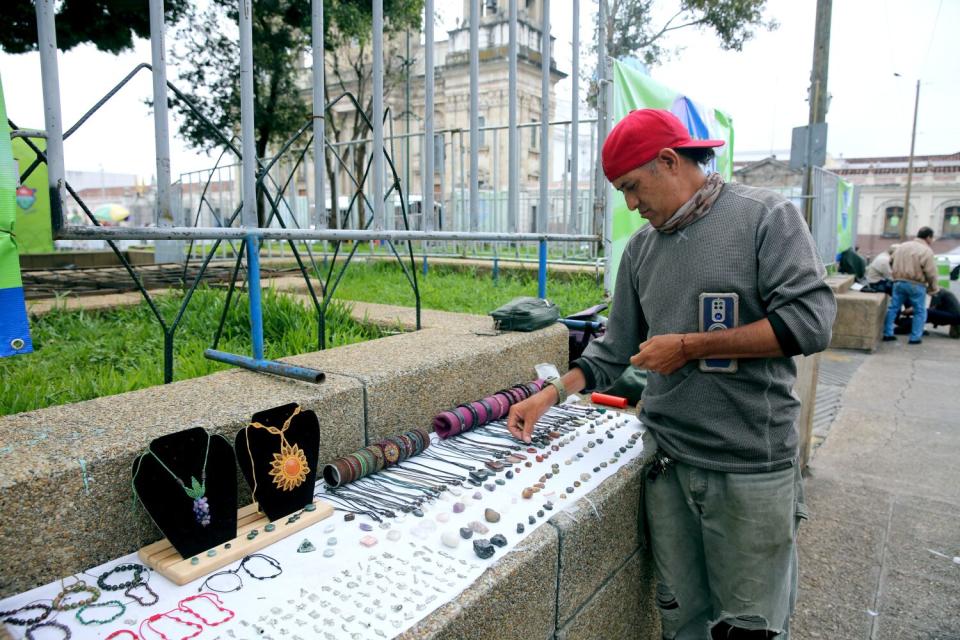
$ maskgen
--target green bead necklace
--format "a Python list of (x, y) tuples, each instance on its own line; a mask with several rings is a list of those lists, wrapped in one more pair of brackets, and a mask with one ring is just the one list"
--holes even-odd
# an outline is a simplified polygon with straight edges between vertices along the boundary
[(205, 528), (210, 524), (211, 518), (208, 500), (205, 496), (206, 470), (211, 437), (206, 430), (207, 440), (200, 480), (191, 475), (191, 483), (189, 487), (165, 464), (149, 446), (147, 450), (153, 457), (177, 482), (189, 498), (193, 500), (193, 511), (196, 522)]

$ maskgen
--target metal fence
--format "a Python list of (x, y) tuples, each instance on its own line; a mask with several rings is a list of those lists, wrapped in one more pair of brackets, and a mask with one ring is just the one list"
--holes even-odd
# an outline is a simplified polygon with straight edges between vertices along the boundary
[[(384, 104), (383, 0), (372, 1), (372, 100), (374, 117), (367, 119), (354, 95), (343, 94), (324, 105), (323, 50), (323, 0), (312, 1), (312, 74), (313, 118), (270, 158), (256, 157), (253, 89), (252, 0), (238, 0), (240, 79), (240, 141), (219, 131), (223, 157), (229, 157), (229, 184), (238, 185), (240, 201), (228, 199), (220, 163), (207, 174), (197, 196), (193, 177), (176, 185), (182, 208), (175, 212), (170, 166), (167, 102), (171, 92), (203, 120), (203, 116), (166, 77), (163, 0), (149, 0), (152, 65), (139, 65), (65, 133), (61, 117), (54, 0), (35, 0), (47, 144), (46, 152), (34, 146), (37, 159), (27, 174), (40, 162), (47, 163), (53, 228), (55, 239), (104, 240), (114, 250), (154, 313), (164, 332), (165, 381), (172, 381), (173, 336), (206, 267), (225, 243), (231, 246), (237, 262), (220, 324), (224, 320), (244, 258), (251, 319), (252, 358), (216, 351), (219, 329), (207, 357), (247, 368), (309, 380), (322, 380), (322, 373), (264, 360), (259, 271), (261, 245), (270, 240), (284, 240), (301, 270), (318, 315), (318, 349), (324, 346), (324, 317), (331, 298), (360, 241), (382, 242), (403, 268), (414, 294), (419, 329), (420, 303), (414, 256), (414, 242), (422, 252), (437, 243), (472, 243), (501, 244), (536, 243), (539, 267), (538, 294), (545, 298), (548, 242), (572, 244), (578, 250), (602, 239), (591, 233), (564, 233), (571, 223), (579, 228), (584, 207), (576, 179), (553, 195), (549, 182), (551, 143), (549, 119), (551, 38), (539, 37), (541, 68), (540, 119), (534, 126), (539, 130), (539, 175), (536, 202), (521, 189), (517, 167), (519, 138), (517, 78), (519, 0), (509, 0), (509, 123), (507, 129), (508, 177), (505, 195), (497, 188), (483, 195), (479, 180), (479, 42), (480, 0), (469, 1), (470, 44), (469, 175), (464, 167), (463, 131), (456, 151), (450, 139), (450, 150), (460, 155), (459, 180), (451, 175), (448, 202), (434, 204), (434, 145), (421, 142), (423, 164), (420, 212), (438, 212), (410, 225), (410, 184), (402, 184), (385, 138), (384, 122), (389, 116)], [(157, 226), (103, 228), (66, 180), (62, 141), (144, 68), (152, 73), (157, 169)], [(117, 245), (118, 240), (187, 241), (212, 240), (203, 250), (203, 263), (172, 322), (164, 318)], [(370, 132), (373, 152), (362, 175), (352, 173), (325, 137), (325, 117), (339, 106), (358, 110)], [(345, 207), (347, 214), (360, 205), (374, 213), (361, 227), (328, 229), (327, 198), (338, 205), (328, 212), (340, 214), (337, 184), (325, 185), (325, 148), (337, 158), (336, 172), (344, 172), (353, 186)], [(425, 108), (421, 141), (434, 140), (439, 133), (447, 150), (447, 132), (434, 131), (434, 0), (425, 0)], [(304, 202), (288, 191), (290, 182), (282, 174), (285, 161), (295, 174), (309, 147), (313, 153), (313, 209), (306, 205), (311, 224), (304, 225)], [(567, 137), (573, 147), (571, 175), (578, 176), (579, 109), (579, 0), (574, 1), (573, 111)], [(345, 263), (337, 274), (332, 260), (318, 299), (310, 274), (320, 274), (310, 243), (330, 243), (335, 257), (346, 239), (352, 242)], [(92, 225), (67, 224), (63, 215), (65, 193), (70, 192)], [(550, 0), (542, 0), (540, 31), (550, 34)], [(548, 212), (559, 201), (568, 203), (562, 223), (554, 222)], [(513, 228), (496, 229), (504, 204)], [(258, 195), (266, 201), (267, 215), (261, 220), (257, 208)], [(405, 258), (395, 244), (406, 243)], [(218, 188), (209, 191), (215, 175)]]

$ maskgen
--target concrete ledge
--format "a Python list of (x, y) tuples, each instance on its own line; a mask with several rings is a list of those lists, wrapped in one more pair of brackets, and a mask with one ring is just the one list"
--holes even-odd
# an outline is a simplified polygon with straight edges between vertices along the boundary
[(521, 638), (533, 640), (546, 640), (553, 637), (556, 601), (556, 578), (558, 551), (558, 534), (551, 526), (543, 526), (532, 534), (510, 554), (504, 557), (458, 597), (442, 607), (400, 636), (398, 640), (437, 640), (494, 639)]
[(593, 640), (601, 638), (648, 640), (659, 640), (661, 636), (661, 627), (655, 604), (655, 580), (652, 557), (649, 552), (637, 549), (617, 571), (609, 577), (578, 612), (556, 634), (556, 640)]
[(876, 348), (882, 334), (883, 322), (889, 301), (889, 297), (881, 293), (850, 292), (836, 294), (837, 314), (833, 328), (833, 335), (830, 347), (837, 349), (852, 349), (872, 351)]
[(835, 294), (848, 292), (855, 281), (855, 276), (848, 274), (835, 274), (833, 275), (829, 275), (825, 280), (828, 285)]
[(558, 583), (558, 627), (563, 627), (612, 574), (638, 550), (644, 535), (640, 529), (641, 485), (643, 459), (637, 459), (624, 467), (588, 495), (589, 500), (581, 498), (570, 511), (561, 513), (550, 519), (561, 535)]

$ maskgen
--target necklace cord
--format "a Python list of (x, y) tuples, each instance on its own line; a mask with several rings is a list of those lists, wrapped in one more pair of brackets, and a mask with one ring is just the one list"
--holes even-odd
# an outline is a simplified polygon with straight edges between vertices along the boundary
[(302, 411), (302, 407), (298, 404), (293, 412), (284, 422), (281, 428), (264, 425), (258, 422), (251, 422), (245, 429), (245, 435), (246, 447), (250, 463), (251, 475), (253, 480), (252, 495), (253, 500), (257, 502), (259, 510), (259, 501), (256, 495), (258, 486), (256, 470), (254, 468), (254, 462), (250, 445), (249, 432), (250, 427), (262, 429), (274, 435), (279, 435), (281, 439), (281, 446), (290, 447), (284, 434), (291, 424), (293, 419)]

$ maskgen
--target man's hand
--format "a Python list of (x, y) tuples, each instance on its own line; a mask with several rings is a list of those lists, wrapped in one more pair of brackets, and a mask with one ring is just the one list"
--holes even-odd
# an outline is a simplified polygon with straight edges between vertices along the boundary
[(512, 406), (509, 411), (507, 422), (508, 431), (516, 438), (530, 444), (534, 427), (541, 416), (553, 406), (556, 400), (557, 392), (554, 387), (548, 385), (545, 389), (530, 397)]
[(636, 367), (653, 371), (665, 375), (672, 373), (684, 365), (689, 359), (684, 347), (684, 336), (680, 334), (662, 334), (654, 337), (640, 344), (640, 351), (629, 359), (631, 364)]

